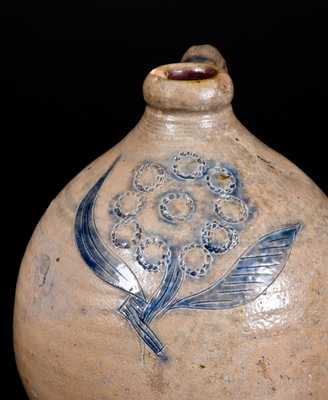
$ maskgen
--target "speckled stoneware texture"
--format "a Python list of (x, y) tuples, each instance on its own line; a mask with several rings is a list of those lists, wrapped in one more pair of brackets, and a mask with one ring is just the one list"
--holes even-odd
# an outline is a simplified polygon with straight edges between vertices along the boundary
[(181, 63), (162, 66), (151, 71), (144, 82), (144, 96), (147, 106), (139, 123), (121, 142), (82, 171), (52, 202), (33, 234), (22, 263), (17, 288), (14, 323), (16, 359), (23, 383), (31, 399), (50, 400), (87, 400), (142, 399), (147, 400), (306, 399), (327, 400), (328, 386), (328, 200), (316, 185), (294, 165), (259, 141), (237, 120), (232, 110), (233, 85), (221, 54), (212, 46), (194, 46), (185, 54)]

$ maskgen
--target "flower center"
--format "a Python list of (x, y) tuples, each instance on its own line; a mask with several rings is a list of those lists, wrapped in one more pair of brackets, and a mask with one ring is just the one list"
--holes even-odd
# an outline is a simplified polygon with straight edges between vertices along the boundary
[(165, 195), (160, 201), (159, 210), (160, 214), (165, 221), (173, 223), (180, 223), (185, 221), (191, 217), (195, 210), (195, 202), (189, 194), (185, 192), (170, 192)]

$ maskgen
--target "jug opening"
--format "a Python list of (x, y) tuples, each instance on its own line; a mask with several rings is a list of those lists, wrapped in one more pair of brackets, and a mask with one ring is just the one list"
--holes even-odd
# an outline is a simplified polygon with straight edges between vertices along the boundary
[(227, 72), (212, 64), (186, 62), (163, 65), (152, 70), (145, 79), (143, 89), (144, 97), (148, 105), (163, 110), (204, 111), (221, 109), (229, 105), (233, 96), (233, 84)]
[(178, 68), (167, 71), (166, 75), (168, 79), (173, 80), (201, 80), (208, 79), (212, 78), (218, 74), (218, 73), (217, 69), (209, 66), (197, 66), (193, 67), (189, 66), (191, 67)]

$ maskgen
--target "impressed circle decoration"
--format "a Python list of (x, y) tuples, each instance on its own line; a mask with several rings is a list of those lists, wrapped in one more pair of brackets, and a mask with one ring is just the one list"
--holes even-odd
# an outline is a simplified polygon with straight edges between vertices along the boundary
[(143, 192), (152, 192), (160, 186), (165, 182), (167, 177), (165, 169), (157, 163), (149, 161), (145, 161), (144, 163), (140, 165), (138, 169), (136, 170), (135, 175), (133, 181), (134, 186), (138, 191)]
[(239, 238), (238, 234), (236, 230), (225, 226), (221, 225), (216, 221), (206, 223), (201, 232), (202, 242), (205, 247), (211, 252), (218, 254), (223, 254), (237, 246), (239, 242)]
[(139, 193), (132, 191), (127, 191), (119, 195), (114, 203), (112, 210), (114, 214), (118, 217), (125, 219), (127, 218), (136, 216), (140, 212), (144, 205), (144, 201), (143, 196)]
[(159, 211), (164, 220), (177, 224), (186, 221), (195, 211), (195, 203), (192, 197), (188, 193), (184, 192), (170, 192), (164, 195), (160, 202), (159, 207)]
[(226, 168), (217, 166), (213, 168), (209, 169), (206, 175), (206, 181), (208, 186), (211, 191), (217, 194), (232, 194), (236, 190), (237, 186), (237, 180), (235, 176), (232, 171), (230, 171)]
[(171, 251), (169, 247), (166, 242), (162, 239), (158, 237), (147, 237), (142, 239), (139, 245), (136, 250), (136, 258), (140, 265), (146, 270), (156, 272), (170, 263), (171, 259)]
[(114, 246), (118, 248), (124, 249), (128, 249), (139, 242), (141, 238), (142, 233), (142, 229), (139, 223), (132, 219), (128, 219), (120, 222), (113, 227), (111, 234), (111, 239)]
[(206, 170), (206, 163), (197, 153), (186, 151), (188, 152), (180, 152), (173, 157), (172, 170), (175, 176), (180, 178), (185, 179), (191, 180), (201, 178), (204, 174)]
[(199, 243), (193, 243), (185, 246), (181, 249), (178, 259), (179, 266), (187, 275), (193, 278), (199, 278), (206, 275), (208, 271), (212, 264), (212, 257), (209, 251)]
[(214, 207), (215, 212), (220, 219), (225, 223), (232, 224), (238, 224), (246, 221), (248, 217), (248, 207), (244, 201), (234, 196), (223, 196), (217, 199), (216, 199)]

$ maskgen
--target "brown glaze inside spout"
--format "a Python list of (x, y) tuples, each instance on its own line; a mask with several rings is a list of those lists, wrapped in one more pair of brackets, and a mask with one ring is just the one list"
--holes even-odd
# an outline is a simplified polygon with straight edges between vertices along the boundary
[(210, 67), (206, 67), (202, 68), (198, 67), (189, 67), (191, 68), (187, 68), (175, 69), (167, 71), (167, 78), (171, 80), (201, 80), (208, 79), (212, 78), (217, 75), (218, 71), (214, 68)]

